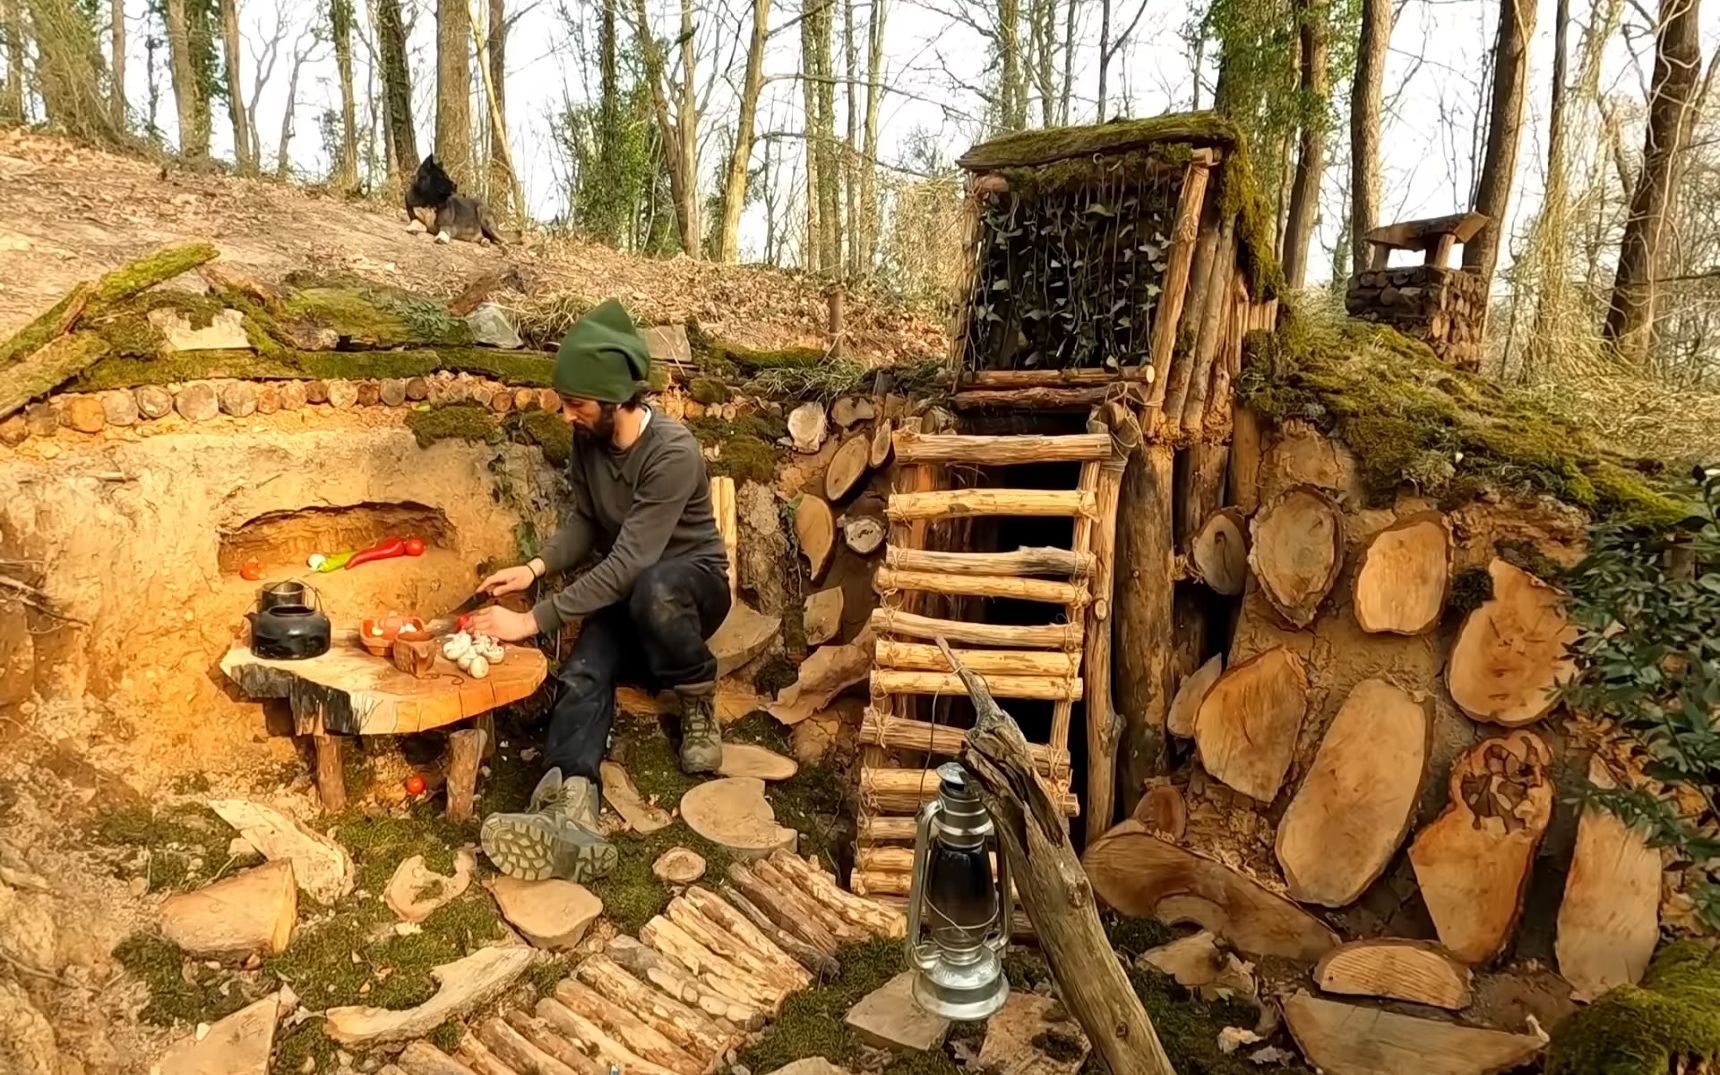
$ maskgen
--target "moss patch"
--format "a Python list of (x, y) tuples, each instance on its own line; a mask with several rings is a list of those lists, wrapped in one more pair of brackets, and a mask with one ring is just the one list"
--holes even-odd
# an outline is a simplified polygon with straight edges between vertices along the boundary
[(324, 331), (335, 333), (342, 341), (372, 348), (390, 348), (420, 345), (447, 346), (470, 346), (475, 341), (467, 322), (450, 314), (443, 303), (427, 297), (347, 281), (333, 286), (306, 286), (272, 304), (268, 311), (288, 337)]
[[(775, 1021), (738, 1058), (740, 1064), (755, 1072), (768, 1072), (804, 1057), (820, 1056), (841, 1067), (858, 1071), (864, 1045), (843, 1020), (853, 1005), (906, 969), (906, 956), (899, 941), (878, 940), (844, 949), (840, 954), (841, 974), (834, 980), (788, 997)], [(883, 1070), (889, 1075), (955, 1075), (960, 1070), (941, 1049), (929, 1053), (899, 1057)]]
[(488, 442), (496, 439), (500, 431), (500, 425), (488, 409), (474, 404), (460, 403), (456, 404), (434, 405), (415, 411), (406, 417), (405, 425), (413, 434), (420, 448), (428, 448), (439, 441), (452, 439), (473, 442)]
[(305, 351), (282, 348), (274, 354), (222, 350), (170, 353), (147, 358), (109, 354), (88, 366), (66, 386), (69, 391), (90, 391), (211, 378), (231, 378), (255, 380), (365, 379), (404, 379), (427, 376), (437, 372), (464, 372), (490, 377), (511, 385), (545, 387), (551, 384), (551, 365), (546, 356), (525, 352), (508, 352), (475, 347), (349, 352)]
[(786, 434), (786, 426), (780, 420), (761, 415), (751, 415), (730, 420), (704, 416), (689, 420), (686, 425), (702, 445), (716, 449), (717, 457), (706, 464), (712, 476), (729, 476), (738, 481), (757, 481), (769, 484), (774, 481), (778, 465), (785, 453), (774, 441)]
[(243, 992), (234, 986), (224, 973), (210, 970), (197, 961), (188, 963), (182, 950), (171, 942), (155, 935), (136, 933), (122, 940), (113, 951), (113, 956), (130, 975), (147, 986), (151, 998), (138, 1015), (145, 1022), (160, 1026), (213, 1021), (237, 1011), (249, 1002)]
[(541, 449), (546, 460), (557, 467), (565, 467), (571, 458), (572, 428), (559, 414), (545, 411), (532, 411), (512, 416), (504, 426), (516, 442), (535, 445)]
[[(706, 878), (712, 886), (724, 879), (732, 856), (723, 848), (705, 840), (677, 819), (675, 823), (651, 835), (627, 833), (614, 836), (619, 864), (609, 877), (587, 886), (604, 901), (605, 912), (623, 932), (631, 934), (666, 906), (673, 893), (651, 873), (651, 866), (662, 853), (676, 846), (689, 848), (707, 860)], [(823, 768), (803, 766), (792, 780), (768, 785), (767, 794), (779, 823), (800, 831), (799, 849), (802, 854), (828, 857), (834, 842), (829, 819), (839, 810), (842, 790), (834, 774)], [(705, 780), (684, 775), (680, 770), (673, 742), (653, 723), (638, 722), (619, 728), (612, 756), (623, 764), (641, 795), (667, 810), (677, 805), (682, 795)], [(785, 753), (788, 749), (787, 730), (769, 716), (754, 716), (724, 728), (724, 738), (731, 742), (753, 742)]]
[(785, 657), (777, 656), (766, 661), (754, 675), (753, 684), (755, 692), (764, 697), (774, 698), (779, 691), (798, 681), (798, 667)]
[(100, 814), (91, 827), (91, 837), (104, 846), (140, 849), (147, 854), (129, 856), (115, 865), (115, 875), (123, 877), (143, 876), (150, 892), (176, 890), (217, 880), (229, 862), (228, 847), (235, 831), (210, 810), (199, 804), (184, 804), (155, 810), (143, 805), (122, 807)]
[(1695, 1068), (1720, 1058), (1720, 950), (1701, 942), (1688, 941), (1671, 944), (1656, 955), (1640, 986), (1621, 986), (1603, 995), (1555, 1026), (1547, 1056), (1547, 1075), (1655, 1075), (1672, 1070), (1675, 1059)]
[(715, 377), (704, 376), (693, 378), (688, 387), (688, 394), (694, 401), (704, 405), (714, 405), (728, 402), (733, 394), (727, 384)]
[(1656, 488), (1633, 463), (1605, 450), (1585, 430), (1534, 403), (1440, 362), (1431, 350), (1389, 328), (1344, 318), (1311, 316), (1292, 309), (1276, 332), (1250, 335), (1248, 360), (1237, 382), (1238, 397), (1272, 422), (1304, 418), (1345, 443), (1354, 453), (1370, 497), (1386, 504), (1407, 484), (1454, 507), (1490, 489), (1523, 494), (1547, 494), (1601, 517), (1622, 516), (1663, 523), (1683, 517), (1683, 507)]

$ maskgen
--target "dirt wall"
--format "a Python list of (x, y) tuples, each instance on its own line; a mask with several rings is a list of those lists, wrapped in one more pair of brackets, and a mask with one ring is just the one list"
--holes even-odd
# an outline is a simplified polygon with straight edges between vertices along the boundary
[[(555, 524), (549, 509), (558, 480), (536, 449), (448, 440), (422, 450), (406, 428), (334, 423), (288, 432), (236, 421), (218, 430), (215, 424), (143, 437), (79, 438), (50, 453), (8, 452), (0, 469), (0, 558), (32, 562), (44, 592), (63, 620), (38, 612), (0, 624), (0, 705), (30, 697), (118, 696), (145, 702), (212, 702), (224, 694), (213, 666), (242, 629), (257, 586), (222, 565), (237, 544), (257, 555), (266, 579), (304, 575), (317, 587), (337, 624), (392, 609), (433, 616), (469, 593), (481, 562), (516, 562), (516, 525), (529, 518), (541, 533)], [(426, 519), (432, 544), (424, 556), (364, 565), (354, 571), (309, 575), (302, 547), (320, 532), (347, 537), (395, 525), (403, 518)], [(292, 526), (294, 513), (304, 513), (305, 527)]]

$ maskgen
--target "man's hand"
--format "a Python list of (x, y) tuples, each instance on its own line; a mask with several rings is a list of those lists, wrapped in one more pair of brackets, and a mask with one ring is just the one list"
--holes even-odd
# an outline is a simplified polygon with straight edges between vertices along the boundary
[(478, 587), (479, 591), (493, 597), (498, 597), (527, 590), (536, 580), (538, 576), (532, 567), (528, 564), (506, 568), (492, 574), (483, 580)]
[[(536, 619), (531, 612), (516, 612), (497, 606), (490, 606), (473, 613), (467, 628), (470, 633), (481, 634), (506, 642), (518, 642), (529, 638), (539, 633)], [(508, 569), (525, 571), (530, 569), (522, 568)]]

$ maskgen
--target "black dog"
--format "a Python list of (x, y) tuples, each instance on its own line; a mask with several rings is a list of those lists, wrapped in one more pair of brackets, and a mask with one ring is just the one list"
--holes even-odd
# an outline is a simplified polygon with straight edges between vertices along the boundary
[(409, 221), (416, 221), (443, 243), (456, 239), (475, 242), (485, 239), (499, 245), (504, 244), (499, 231), (485, 204), (478, 199), (457, 194), (457, 185), (431, 153), (422, 161), (405, 193), (405, 207)]

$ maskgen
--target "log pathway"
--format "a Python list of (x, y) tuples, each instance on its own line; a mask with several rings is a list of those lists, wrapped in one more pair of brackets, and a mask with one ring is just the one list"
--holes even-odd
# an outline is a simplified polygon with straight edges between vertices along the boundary
[(601, 952), (587, 957), (530, 1010), (512, 1006), (469, 1023), (452, 1057), (425, 1040), (410, 1043), (394, 1062), (408, 1075), (607, 1075), (613, 1064), (629, 1075), (711, 1075), (728, 1064), (731, 1053), (779, 1012), (784, 1000), (836, 971), (842, 948), (876, 938), (902, 939), (906, 920), (897, 911), (844, 890), (817, 863), (780, 850), (765, 860), (730, 865), (727, 877), (685, 888), (633, 938), (619, 934)]

